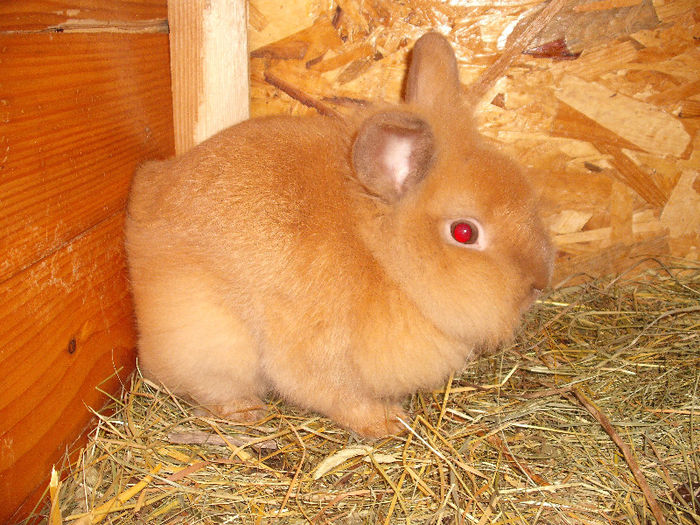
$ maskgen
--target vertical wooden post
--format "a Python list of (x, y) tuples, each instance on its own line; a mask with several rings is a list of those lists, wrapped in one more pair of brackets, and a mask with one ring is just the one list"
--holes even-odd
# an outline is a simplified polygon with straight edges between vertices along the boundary
[(247, 0), (169, 0), (168, 5), (168, 17), (170, 28), (171, 72), (173, 96), (173, 109), (176, 153), (180, 154), (224, 128), (246, 119), (249, 115), (249, 85), (247, 33)]

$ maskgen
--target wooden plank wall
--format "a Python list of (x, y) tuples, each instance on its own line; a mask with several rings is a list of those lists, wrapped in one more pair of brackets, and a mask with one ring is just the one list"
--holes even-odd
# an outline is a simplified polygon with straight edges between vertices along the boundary
[[(696, 41), (700, 36), (700, 8), (697, 0), (570, 0), (529, 46), (526, 54), (519, 55), (476, 109), (480, 130), (530, 168), (531, 181), (541, 191), (545, 218), (559, 249), (556, 281), (579, 271), (594, 275), (621, 271), (640, 256), (670, 255), (700, 258), (700, 58)], [(409, 0), (398, 2), (391, 0), (298, 0), (284, 4), (273, 0), (251, 0), (249, 21), (251, 60), (251, 115), (346, 112), (350, 106), (384, 100), (395, 103), (400, 97), (409, 53), (414, 41), (426, 31), (437, 30), (446, 35), (456, 49), (463, 86), (473, 84), (509, 47), (512, 35), (518, 34), (546, 3), (541, 0)]]
[(167, 26), (166, 0), (71, 0), (51, 2), (24, 0), (3, 0), (0, 8), (0, 523), (26, 512), (47, 485), (51, 468), (82, 433), (91, 417), (88, 407), (99, 408), (106, 398), (97, 390), (114, 391), (133, 368), (135, 339), (122, 242), (123, 213), (131, 176), (136, 165), (146, 159), (169, 157), (174, 153)]

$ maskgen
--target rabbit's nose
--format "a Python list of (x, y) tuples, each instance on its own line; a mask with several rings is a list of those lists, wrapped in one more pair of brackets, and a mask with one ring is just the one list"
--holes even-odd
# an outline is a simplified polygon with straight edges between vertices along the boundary
[(532, 294), (538, 296), (546, 289), (550, 282), (552, 271), (552, 266), (550, 258), (546, 256), (542, 257), (524, 256), (522, 259), (525, 280), (524, 285), (527, 292)]

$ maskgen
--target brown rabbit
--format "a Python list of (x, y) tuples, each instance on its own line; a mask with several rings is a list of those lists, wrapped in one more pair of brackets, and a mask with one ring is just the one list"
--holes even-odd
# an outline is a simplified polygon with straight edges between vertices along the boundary
[(297, 405), (319, 412), (364, 436), (383, 436), (401, 431), (402, 399), (416, 390), (436, 387), (468, 360), (510, 338), (522, 313), (549, 281), (554, 252), (537, 214), (535, 198), (516, 164), (487, 144), (474, 131), (470, 109), (461, 97), (455, 56), (446, 39), (432, 32), (416, 42), (406, 84), (405, 104), (374, 109), (347, 119), (324, 117), (274, 117), (249, 120), (219, 133), (178, 159), (147, 164), (135, 176), (128, 211), (126, 238), (139, 332), (140, 363), (147, 375), (178, 393), (188, 395), (218, 415), (237, 421), (253, 421), (263, 413), (262, 397), (271, 390)]

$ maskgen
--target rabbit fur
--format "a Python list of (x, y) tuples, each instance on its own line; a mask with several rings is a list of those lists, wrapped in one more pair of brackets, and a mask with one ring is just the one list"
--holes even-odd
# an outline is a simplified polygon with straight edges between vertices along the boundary
[[(221, 132), (178, 158), (145, 164), (134, 176), (126, 222), (126, 245), (137, 320), (139, 360), (146, 375), (222, 417), (237, 421), (254, 421), (266, 412), (262, 398), (271, 390), (303, 408), (319, 412), (363, 436), (377, 437), (401, 432), (402, 400), (416, 390), (437, 387), (469, 360), (511, 338), (521, 316), (550, 279), (554, 251), (538, 215), (537, 199), (517, 164), (485, 142), (475, 130), (469, 105), (461, 94), (455, 57), (447, 40), (431, 32), (416, 42), (406, 82), (404, 104), (364, 109), (349, 117), (269, 117), (248, 120)], [(460, 244), (451, 236), (451, 225), (464, 219), (478, 231), (476, 244)]]

